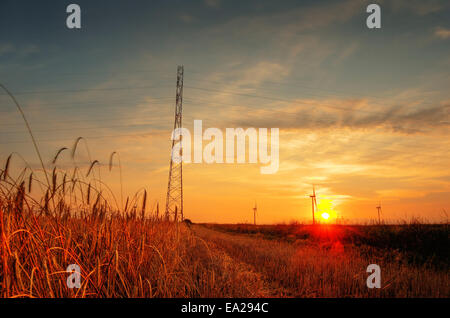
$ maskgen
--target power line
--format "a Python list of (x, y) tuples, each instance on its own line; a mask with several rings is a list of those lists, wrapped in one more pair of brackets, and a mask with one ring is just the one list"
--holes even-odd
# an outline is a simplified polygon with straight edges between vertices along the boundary
[[(280, 114), (293, 115), (293, 112), (290, 110), (270, 109), (258, 109), (258, 111), (263, 112), (270, 113), (274, 115)], [(222, 105), (234, 106), (238, 106), (238, 104), (234, 104), (219, 102), (214, 102), (215, 104)], [(414, 132), (426, 133), (430, 133), (431, 131), (420, 130), (418, 129), (414, 129)], [(395, 126), (395, 128), (401, 128), (405, 130), (406, 131), (411, 129), (400, 126)], [(328, 117), (323, 117), (322, 115), (322, 119), (335, 119), (330, 116), (332, 115), (328, 115)], [(199, 100), (202, 102), (209, 102), (209, 100)], [(445, 125), (447, 123), (445, 122), (440, 122), (440, 123)], [(380, 113), (381, 114), (385, 115), (386, 114)]]
[[(290, 110), (272, 109), (259, 109), (260, 112), (265, 112), (275, 116), (278, 114), (292, 115), (294, 113)], [(184, 100), (190, 103), (193, 103), (205, 105), (209, 105), (209, 100), (193, 99), (189, 98), (189, 99)], [(92, 121), (92, 118), (88, 119), (83, 119), (72, 121), (63, 121), (66, 123), (74, 123), (79, 122)], [(1, 126), (22, 126), (22, 123), (6, 123)], [(219, 102), (215, 102), (215, 104), (222, 105), (237, 106), (240, 104), (235, 104)], [(325, 117), (322, 115), (321, 119), (330, 120), (336, 120), (332, 115), (328, 115), (328, 117)], [(430, 133), (430, 130), (426, 131), (425, 130), (413, 129), (414, 132), (426, 133)], [(101, 118), (97, 119), (103, 121), (107, 120), (111, 120), (103, 114), (101, 114)], [(157, 105), (162, 104), (167, 104), (162, 102), (153, 102), (149, 101), (149, 104)], [(406, 131), (412, 129), (399, 126), (395, 126), (394, 128), (402, 129)], [(147, 117), (141, 117), (137, 118), (132, 116), (131, 119), (141, 119)], [(167, 97), (162, 97), (161, 100), (166, 99), (170, 99)], [(446, 122), (441, 122), (441, 124), (446, 124)], [(98, 105), (103, 104), (100, 102), (98, 102)], [(131, 118), (129, 117), (120, 117), (123, 118)], [(140, 103), (137, 100), (136, 103)], [(95, 103), (90, 105), (96, 105)], [(146, 102), (145, 100), (141, 102)], [(385, 115), (387, 114), (379, 113)], [(106, 106), (108, 103), (105, 103)]]
[[(191, 86), (184, 86), (191, 88), (206, 91), (210, 91), (231, 94), (239, 96), (262, 98), (262, 99), (271, 100), (281, 101), (292, 102), (292, 100), (287, 99), (256, 95), (251, 94), (228, 91)], [(94, 89), (63, 90), (55, 91), (43, 91), (23, 92), (19, 92), (19, 94), (50, 93), (92, 91), (133, 89), (137, 89), (153, 87), (158, 87), (156, 86), (147, 86), (135, 87), (131, 86), (129, 87), (118, 87), (114, 88)], [(314, 104), (314, 106), (323, 106), (331, 108), (355, 112), (362, 112), (374, 114), (386, 115), (385, 113), (372, 111), (368, 111), (357, 109), (341, 107), (337, 107), (333, 105), (327, 105), (322, 103), (320, 104)], [(292, 114), (292, 111), (274, 110), (261, 110), (264, 111), (278, 113)], [(68, 130), (73, 130), (68, 128), (61, 129), (47, 130), (47, 132), (51, 131)], [(89, 120), (85, 120), (75, 121), (71, 122), (86, 122)], [(371, 142), (382, 143), (382, 142), (370, 140), (365, 140)], [(93, 128), (74, 128), (77, 129), (95, 129)], [(101, 120), (109, 120), (103, 116), (102, 116)], [(142, 115), (141, 117), (137, 118), (133, 117), (132, 119), (143, 119)], [(111, 128), (115, 126), (106, 126), (103, 128)], [(127, 135), (116, 135), (119, 136), (130, 136), (129, 134)], [(98, 121), (98, 119), (93, 119), (94, 121)], [(233, 104), (227, 104), (229, 105), (236, 106)], [(63, 121), (66, 123), (71, 121)], [(115, 125), (118, 127), (123, 125)], [(103, 137), (95, 137), (98, 138), (105, 138)], [(224, 103), (217, 103), (220, 104), (226, 104)], [(121, 119), (125, 119), (122, 116)], [(13, 141), (8, 143), (14, 143)], [(388, 144), (387, 142), (382, 144)]]
[[(97, 121), (100, 119), (93, 119), (87, 120), (89, 119), (83, 119), (85, 120), (69, 121), (63, 121), (63, 123), (70, 123), (83, 122), (81, 123), (92, 121)], [(81, 129), (85, 129), (82, 127), (75, 127), (73, 128), (68, 128), (56, 129), (50, 131), (66, 130)], [(142, 117), (142, 116), (138, 118), (134, 117), (123, 117), (119, 118), (119, 120), (126, 119), (147, 119), (147, 117)], [(392, 144), (390, 143), (385, 143), (377, 141), (370, 141), (373, 142), (387, 144)], [(105, 118), (102, 114), (102, 116), (101, 120), (105, 122)], [(275, 113), (282, 112), (281, 110), (276, 110)], [(291, 114), (289, 111), (283, 111), (285, 112), (283, 113)], [(104, 126), (104, 128), (113, 127), (115, 126)], [(5, 124), (4, 127), (5, 125), (12, 126), (15, 124)], [(149, 117), (150, 120), (154, 119), (154, 117)], [(16, 131), (18, 132), (13, 132), (16, 133), (21, 133), (21, 131)], [(420, 131), (425, 133), (430, 131)], [(22, 124), (17, 124), (18, 126), (22, 126)], [(227, 105), (233, 105), (231, 104), (226, 104)], [(225, 104), (225, 103), (219, 103), (221, 104)], [(12, 133), (10, 132), (5, 132), (8, 133)], [(89, 129), (91, 128), (86, 128)]]
[[(140, 124), (132, 124), (114, 125), (102, 126), (86, 127), (66, 128), (56, 128), (44, 130), (33, 130), (33, 133), (54, 132), (59, 131), (64, 131), (85, 130), (100, 129), (115, 128), (119, 128), (124, 127), (129, 128), (133, 127), (144, 126), (152, 124), (153, 123), (142, 123)], [(22, 131), (9, 131), (5, 132), (1, 132), (1, 134), (16, 134), (24, 132)]]
[[(105, 135), (101, 136), (97, 135), (90, 137), (85, 137), (88, 139), (98, 139), (109, 138), (124, 137), (139, 136), (144, 137), (152, 134), (154, 132), (150, 132), (146, 133), (127, 134)], [(44, 142), (67, 141), (73, 141), (75, 138), (58, 138), (56, 139), (40, 139), (39, 142)], [(381, 151), (385, 152), (398, 153), (404, 155), (408, 155), (408, 150), (399, 150), (382, 148)], [(443, 154), (439, 156), (427, 154), (426, 155), (427, 158), (436, 158), (440, 160), (450, 157), (449, 155)], [(360, 143), (361, 141), (368, 142), (385, 144), (392, 145), (389, 143), (378, 142), (373, 140), (361, 138), (355, 141)], [(24, 140), (22, 141), (16, 141), (0, 142), (0, 144), (11, 144), (28, 143), (28, 140)], [(339, 151), (326, 151), (325, 154), (346, 154), (341, 150)], [(354, 147), (355, 140), (351, 140), (347, 143), (351, 143)], [(351, 148), (352, 154), (355, 154), (355, 147)], [(163, 133), (166, 131), (164, 130), (157, 130), (158, 132)], [(399, 161), (401, 160), (397, 160), (390, 159), (388, 160)], [(401, 162), (405, 162), (403, 159)], [(322, 154), (316, 153), (318, 155)]]
[[(152, 86), (133, 86), (123, 87), (101, 88), (88, 88), (76, 89), (58, 90), (28, 91), (24, 91), (14, 92), (14, 95), (19, 95), (40, 94), (50, 94), (69, 93), (73, 93), (91, 91), (107, 91), (124, 90), (145, 89), (163, 87), (168, 87), (168, 85), (154, 85)], [(5, 95), (7, 94), (2, 93), (0, 96)]]
[[(104, 128), (125, 127), (129, 127), (130, 125), (128, 124), (126, 125), (112, 125), (97, 127), (99, 126), (91, 127), (83, 127), (63, 128), (59, 128), (44, 130), (35, 130), (35, 132), (45, 132), (58, 131), (62, 131), (69, 130), (67, 131), (76, 130), (82, 130), (91, 129)], [(365, 139), (361, 138), (362, 139), (356, 140), (360, 142), (362, 141), (381, 144), (386, 145), (392, 145), (392, 143), (378, 141), (369, 139)], [(152, 117), (144, 117), (140, 116), (142, 117), (123, 117), (119, 118), (119, 120), (128, 119), (148, 119), (153, 120), (151, 119), (157, 120), (156, 118)], [(98, 122), (99, 119), (93, 119), (89, 120), (85, 119), (86, 120), (72, 121), (63, 121), (61, 122), (65, 124), (69, 123), (80, 122), (82, 123), (91, 121)], [(20, 133), (23, 131), (15, 131), (11, 132), (10, 131), (6, 132), (3, 132), (7, 134), (14, 133)], [(153, 123), (143, 123), (141, 124), (135, 124), (135, 126), (138, 125), (148, 125)], [(104, 117), (100, 118), (104, 121)], [(280, 111), (275, 111), (278, 112)]]
[[(108, 135), (104, 135), (98, 136), (100, 135), (93, 136), (89, 136), (83, 138), (87, 139), (101, 139), (106, 138), (127, 137), (142, 137), (149, 136), (153, 134), (152, 132), (147, 132), (149, 133), (129, 134), (124, 134)], [(39, 143), (46, 142), (67, 141), (73, 141), (76, 139), (74, 138), (68, 138), (60, 139), (62, 138), (58, 138), (54, 139), (42, 139), (38, 140)], [(16, 141), (4, 142), (0, 142), (0, 144), (12, 144), (25, 143), (29, 143), (29, 141)], [(163, 132), (162, 130), (161, 133)]]
[[(157, 85), (155, 86), (139, 86), (141, 87), (133, 86), (125, 87), (105, 88), (101, 88), (64, 90), (35, 91), (30, 91), (18, 92), (14, 95), (29, 94), (48, 94), (61, 93), (74, 92), (97, 91), (108, 91), (121, 90), (144, 89), (168, 86), (166, 85)], [(262, 99), (274, 101), (291, 102), (295, 102), (296, 98), (289, 99), (258, 95), (253, 94), (230, 91), (208, 88), (193, 86), (185, 86), (185, 87), (193, 89), (205, 91), (222, 93), (245, 97), (257, 98)], [(322, 102), (314, 103), (303, 101), (300, 103), (307, 104), (311, 104), (317, 107), (325, 107), (344, 111), (359, 112), (371, 114), (385, 115), (384, 112), (359, 109), (344, 107)], [(372, 101), (371, 103), (376, 103)]]
[[(128, 120), (138, 119), (159, 120), (159, 118), (155, 118), (155, 116), (144, 116), (140, 115), (137, 118), (136, 115), (130, 116), (115, 115), (113, 118), (107, 116), (106, 117), (104, 113), (100, 114), (101, 118), (92, 118), (92, 116), (87, 119), (67, 120), (61, 120), (61, 118), (53, 119), (65, 124), (70, 123), (79, 123), (90, 122), (105, 121)], [(7, 123), (2, 123), (0, 127), (23, 127), (23, 123), (19, 122), (13, 123), (9, 122)], [(149, 105), (171, 105), (171, 103), (163, 102), (153, 102), (149, 101)], [(194, 103), (195, 101), (188, 99), (190, 98), (185, 98), (184, 101)], [(166, 99), (170, 99), (174, 98), (166, 97), (161, 97), (161, 100)], [(124, 103), (123, 107), (129, 108), (129, 106)], [(101, 102), (97, 102), (98, 105), (102, 104)], [(147, 102), (144, 99), (143, 102)], [(109, 103), (103, 103), (106, 105)], [(50, 119), (47, 116), (46, 119)], [(95, 105), (94, 103), (90, 105)], [(43, 111), (43, 109), (39, 111)], [(85, 115), (85, 113), (82, 114)]]
[[(153, 73), (158, 73), (162, 74), (162, 77), (166, 77), (167, 79), (171, 78), (167, 75), (167, 71), (165, 70), (157, 70), (153, 69), (149, 70), (131, 70), (127, 69), (126, 72), (109, 71), (101, 72), (97, 70), (88, 71), (80, 72), (64, 72), (60, 73), (56, 72), (57, 73), (53, 72), (48, 76), (58, 77), (57, 76), (67, 77), (65, 76), (82, 76), (103, 75), (108, 75), (129, 74), (135, 74), (140, 73), (144, 74)], [(43, 73), (45, 74), (49, 74), (49, 72), (37, 72), (37, 74)]]
[[(84, 89), (62, 90), (36, 91), (18, 92), (14, 95), (27, 94), (38, 94), (70, 92), (96, 91), (111, 90), (138, 89), (150, 88), (149, 86), (145, 86), (139, 87), (132, 86), (128, 87), (105, 88), (91, 89)], [(294, 87), (292, 88), (300, 87), (308, 89), (317, 90), (327, 92), (347, 94), (346, 92), (342, 91), (309, 86), (296, 84), (292, 84), (293, 79), (287, 82), (283, 81), (270, 81), (266, 80), (259, 84), (257, 88), (263, 88), (265, 84), (269, 83), (277, 85), (282, 85), (285, 87)], [(225, 81), (213, 81), (201, 79), (195, 79), (194, 77), (194, 81), (212, 83), (216, 83), (220, 85), (224, 85)], [(365, 94), (360, 96), (360, 98), (365, 98), (369, 97), (373, 99), (385, 99), (385, 97), (381, 97), (372, 95)], [(318, 97), (324, 97), (325, 95), (316, 94), (303, 92), (302, 94), (307, 94)], [(375, 101), (371, 101), (372, 104), (376, 104), (385, 105), (385, 103), (380, 103)], [(432, 104), (432, 102), (424, 103), (426, 102), (421, 102), (421, 104)], [(354, 96), (345, 96), (351, 98)], [(264, 96), (257, 96), (261, 98)], [(1, 96), (6, 94), (0, 94)], [(164, 86), (169, 86), (168, 84)], [(144, 73), (147, 71), (143, 71)], [(207, 90), (207, 88), (204, 89)]]
[[(338, 97), (355, 98), (353, 92), (351, 96), (347, 94), (349, 93), (342, 91), (322, 88), (296, 84), (292, 84), (292, 80), (280, 81), (279, 82), (273, 81), (268, 81), (266, 80), (256, 86), (254, 89), (258, 89), (266, 87), (272, 88), (264, 84), (269, 83), (286, 87), (298, 88), (299, 87), (312, 90), (317, 90), (325, 92), (345, 94), (345, 96), (340, 96)], [(210, 83), (214, 83), (222, 86), (228, 84), (233, 84), (228, 82), (213, 81), (201, 79), (196, 79), (196, 81)], [(366, 94), (362, 94), (357, 98), (362, 98), (381, 99), (383, 100), (387, 98), (384, 95), (383, 97), (372, 95)], [(310, 93), (306, 92), (301, 93), (317, 97), (332, 97), (327, 95)], [(371, 100), (371, 104), (387, 105), (383, 102), (378, 102)], [(422, 105), (435, 104), (432, 102), (421, 102)]]
[[(113, 122), (117, 121), (121, 122), (124, 120), (144, 120), (142, 119), (151, 120), (160, 120), (159, 118), (155, 118), (154, 116), (149, 117), (145, 116), (138, 116), (140, 117), (132, 116), (133, 117), (127, 116), (122, 116), (118, 115), (117, 118), (108, 118), (103, 116), (100, 118), (92, 118), (76, 120), (63, 120), (59, 119), (55, 120), (62, 124), (75, 123), (96, 122), (97, 123), (100, 121), (108, 121)], [(13, 124), (3, 124), (0, 126), (19, 127), (23, 127), (23, 124), (17, 123)], [(39, 124), (43, 125), (48, 124), (54, 124), (52, 123), (48, 123), (44, 122)], [(77, 127), (75, 127), (71, 129), (77, 129)]]
[[(154, 102), (153, 100), (159, 101), (162, 100), (169, 100), (169, 97), (162, 98), (149, 98), (150, 100), (143, 99), (129, 100), (116, 100), (84, 102), (57, 103), (50, 104), (44, 103), (46, 104), (35, 104), (31, 106), (30, 104), (24, 104), (24, 111), (38, 111), (42, 112), (48, 110), (70, 110), (71, 107), (75, 108), (75, 111), (78, 107), (89, 106), (110, 106), (112, 105), (117, 106), (117, 104), (132, 103), (141, 104), (139, 103), (160, 104), (162, 102)], [(0, 111), (0, 113), (11, 113), (15, 111), (12, 108), (11, 111)], [(33, 107), (37, 107), (40, 109), (33, 109)], [(47, 107), (51, 105), (53, 107)]]
[[(130, 120), (137, 119), (137, 120), (144, 119), (155, 120), (159, 119), (154, 117), (156, 116), (144, 116), (140, 115), (137, 117), (136, 115), (130, 116), (116, 115), (112, 118), (109, 117), (104, 115), (105, 114), (100, 114), (101, 118), (92, 118), (92, 116), (87, 119), (67, 120), (61, 120), (61, 118), (56, 119), (52, 119), (54, 120), (64, 124), (71, 123), (97, 122), (98, 121), (111, 121), (120, 120), (118, 121), (126, 120)], [(16, 123), (9, 123), (11, 122), (7, 123), (1, 124), (1, 127), (23, 127), (23, 123), (18, 122)], [(150, 102), (151, 105), (165, 105), (170, 103), (154, 103)], [(124, 107), (130, 107), (125, 105), (124, 105)], [(47, 116), (46, 119), (50, 119)], [(85, 113), (82, 114), (85, 115)]]
[[(235, 92), (208, 88), (204, 88), (200, 87), (186, 85), (185, 87), (187, 88), (204, 91), (215, 92), (234, 95), (239, 96), (247, 97), (256, 98), (275, 101), (290, 102), (295, 102), (295, 99), (289, 99), (272, 97), (266, 96)], [(371, 111), (337, 106), (327, 103), (319, 102), (318, 104), (309, 102), (301, 101), (302, 104), (307, 104), (312, 105), (316, 107), (325, 107), (340, 110), (354, 112), (360, 112), (364, 113), (382, 115), (386, 115), (385, 113), (377, 111)]]

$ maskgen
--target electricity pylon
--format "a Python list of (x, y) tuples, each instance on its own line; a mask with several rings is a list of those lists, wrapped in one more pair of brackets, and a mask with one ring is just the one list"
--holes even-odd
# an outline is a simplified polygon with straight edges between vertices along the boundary
[[(178, 162), (174, 161), (172, 152), (175, 144), (175, 140), (172, 140), (172, 144), (170, 162), (169, 175), (165, 213), (166, 220), (170, 220), (172, 215), (174, 221), (183, 221), (184, 217), (183, 208), (183, 193), (182, 170), (182, 159)], [(182, 128), (182, 111), (183, 89), (184, 66), (178, 66), (177, 71), (176, 103), (175, 112), (174, 131)], [(179, 141), (181, 146), (180, 155), (183, 156), (182, 139), (181, 135)]]
[(315, 188), (313, 184), (313, 194), (311, 195), (310, 196), (312, 200), (312, 216), (313, 226), (315, 223), (315, 208), (317, 211), (317, 204), (316, 199)]

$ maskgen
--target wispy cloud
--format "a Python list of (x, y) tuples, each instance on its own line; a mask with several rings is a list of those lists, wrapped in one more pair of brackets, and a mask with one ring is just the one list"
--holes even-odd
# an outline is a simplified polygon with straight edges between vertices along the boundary
[(0, 57), (3, 55), (7, 54), (12, 53), (19, 57), (26, 57), (32, 54), (39, 52), (39, 47), (33, 44), (25, 45), (21, 46), (17, 46), (13, 44), (9, 43), (0, 43)]
[(450, 29), (440, 27), (436, 29), (434, 33), (435, 36), (442, 39), (446, 39), (450, 38)]
[(204, 0), (204, 1), (206, 5), (206, 6), (216, 8), (220, 7), (221, 3), (221, 1), (219, 0)]
[(382, 111), (372, 111), (371, 101), (367, 99), (330, 99), (322, 100), (302, 99), (290, 103), (286, 103), (285, 107), (272, 110), (268, 109), (253, 111), (251, 117), (239, 120), (236, 124), (249, 127), (277, 127), (283, 129), (313, 129), (320, 130), (334, 128), (350, 128), (355, 129), (382, 128), (388, 131), (407, 134), (424, 133), (428, 129), (447, 128), (447, 124), (441, 119), (450, 116), (450, 103), (445, 101), (435, 105), (426, 105), (409, 109), (409, 104), (402, 104), (396, 103)]
[(383, 4), (382, 5), (392, 9), (397, 12), (406, 10), (411, 12), (417, 15), (423, 16), (429, 14), (441, 11), (449, 6), (448, 1), (444, 0), (429, 0), (425, 1), (421, 0), (399, 0), (391, 1), (387, 0), (383, 0), (379, 2)]
[(15, 51), (15, 47), (12, 44), (8, 43), (2, 43), (4, 44), (0, 44), (0, 57), (5, 54)]
[(317, 5), (278, 12), (267, 12), (263, 14), (252, 16), (241, 16), (233, 18), (223, 24), (217, 25), (211, 28), (211, 32), (217, 33), (226, 31), (228, 34), (232, 34), (246, 36), (250, 34), (254, 37), (263, 37), (265, 40), (278, 38), (285, 39), (296, 35), (300, 32), (311, 30), (347, 21), (363, 10), (364, 6), (360, 1), (349, 0), (331, 4)]
[(184, 23), (191, 23), (194, 19), (195, 18), (191, 15), (187, 14), (182, 14), (181, 13), (180, 18)]

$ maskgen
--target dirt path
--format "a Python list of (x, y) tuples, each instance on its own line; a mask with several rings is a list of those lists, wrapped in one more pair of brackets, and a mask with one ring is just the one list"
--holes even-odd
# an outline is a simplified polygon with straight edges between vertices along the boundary
[(294, 292), (286, 289), (276, 282), (268, 278), (267, 275), (260, 271), (253, 265), (233, 256), (229, 251), (229, 248), (226, 247), (227, 243), (236, 239), (240, 235), (235, 235), (221, 232), (206, 228), (206, 227), (198, 225), (193, 225), (191, 228), (195, 235), (204, 240), (209, 247), (211, 252), (216, 254), (221, 258), (225, 260), (225, 262), (234, 264), (236, 270), (249, 276), (249, 279), (253, 279), (257, 282), (253, 284), (253, 287), (258, 286), (257, 290), (249, 290), (250, 297), (290, 297), (294, 296)]

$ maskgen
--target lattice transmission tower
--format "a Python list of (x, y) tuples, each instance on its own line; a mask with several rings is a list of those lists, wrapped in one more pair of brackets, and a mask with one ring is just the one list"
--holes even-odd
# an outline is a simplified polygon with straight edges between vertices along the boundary
[[(182, 166), (182, 159), (179, 163), (174, 161), (172, 157), (172, 151), (175, 144), (175, 140), (172, 140), (172, 146), (171, 150), (169, 174), (167, 194), (166, 202), (165, 215), (166, 219), (170, 220), (172, 217), (174, 221), (184, 220), (183, 207), (183, 189)], [(183, 89), (184, 66), (178, 66), (177, 71), (176, 101), (175, 114), (174, 131), (178, 128), (182, 128), (182, 111)], [(182, 136), (181, 135), (179, 141), (182, 146)], [(180, 155), (182, 156), (183, 149), (181, 148)]]

